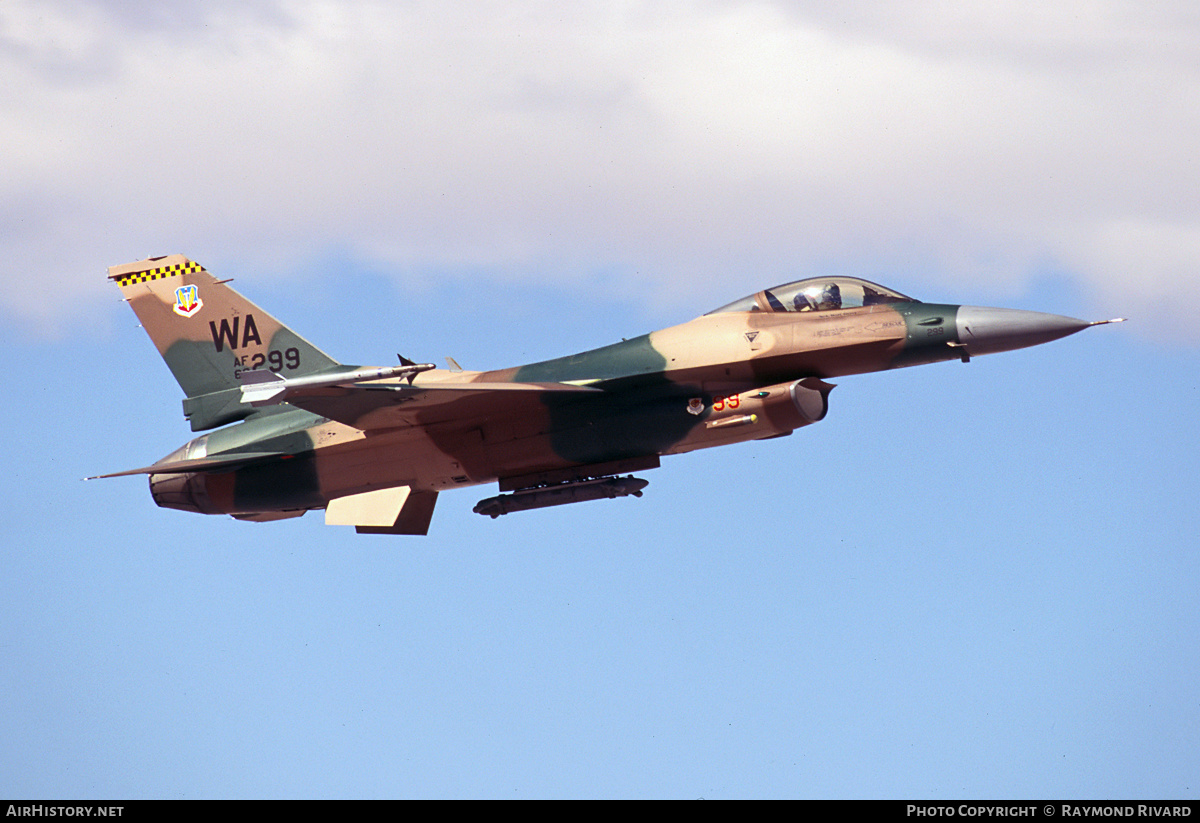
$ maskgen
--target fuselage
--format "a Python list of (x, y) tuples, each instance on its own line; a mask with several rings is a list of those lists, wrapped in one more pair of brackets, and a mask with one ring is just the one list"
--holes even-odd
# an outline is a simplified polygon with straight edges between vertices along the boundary
[(852, 277), (817, 277), (763, 289), (686, 323), (574, 355), (488, 372), (448, 371), (401, 357), (398, 366), (358, 367), (339, 362), (183, 254), (113, 266), (107, 270), (184, 392), (183, 413), (194, 431), (209, 431), (154, 464), (103, 476), (149, 475), (152, 496), (160, 506), (255, 520), (280, 519), (324, 508), (326, 524), (355, 526), (360, 533), (426, 534), (441, 490), (497, 482), (502, 495), (479, 501), (474, 511), (489, 516), (574, 502), (640, 494), (647, 482), (628, 473), (657, 467), (665, 455), (787, 434), (825, 418), (832, 378), (979, 355), (1044, 343), (1094, 325), (1076, 319), (1032, 312), (924, 303), (875, 283)]
[[(401, 425), (365, 431), (286, 405), (194, 440), (164, 461), (249, 452), (266, 456), (234, 471), (151, 475), (151, 486), (160, 505), (212, 513), (251, 514), (319, 509), (335, 498), (396, 486), (434, 491), (552, 473), (575, 466), (635, 464), (639, 459), (785, 434), (824, 417), (830, 385), (824, 379), (952, 359), (1011, 346), (995, 343), (996, 329), (962, 327), (960, 313), (984, 326), (996, 311), (904, 300), (881, 304), (808, 311), (719, 311), (667, 329), (570, 356), (492, 372), (429, 371), (418, 376), (415, 387), (443, 382), (573, 383), (599, 390), (577, 395), (531, 393), (498, 415), (485, 394), (418, 410)], [(1052, 316), (1020, 311), (1004, 319), (1043, 328)], [(1087, 325), (1073, 320), (1060, 330), (1064, 334)]]

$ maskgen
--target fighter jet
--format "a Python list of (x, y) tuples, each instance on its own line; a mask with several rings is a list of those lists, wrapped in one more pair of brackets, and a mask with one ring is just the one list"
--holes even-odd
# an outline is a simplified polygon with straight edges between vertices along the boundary
[(591, 500), (641, 495), (648, 482), (630, 473), (656, 468), (664, 455), (791, 434), (826, 417), (832, 378), (1000, 352), (1042, 344), (1115, 319), (1091, 322), (1030, 311), (925, 303), (870, 281), (849, 277), (814, 277), (759, 291), (685, 323), (575, 355), (494, 371), (441, 369), (400, 356), (397, 366), (368, 367), (339, 363), (182, 254), (111, 267), (108, 273), (132, 307), (185, 394), (182, 410), (193, 431), (207, 431), (154, 464), (101, 477), (148, 474), (151, 495), (158, 506), (253, 521), (279, 520), (323, 508), (327, 525), (354, 525), (359, 533), (427, 535), (438, 494), (446, 490), (497, 482), (499, 494), (480, 501), (473, 511), (494, 518), (510, 512)]

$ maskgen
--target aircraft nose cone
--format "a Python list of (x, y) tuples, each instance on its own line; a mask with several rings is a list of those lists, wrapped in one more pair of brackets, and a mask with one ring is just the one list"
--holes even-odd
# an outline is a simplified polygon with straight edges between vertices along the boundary
[(959, 342), (973, 355), (977, 355), (1012, 350), (1041, 344), (1073, 334), (1094, 324), (1076, 318), (1023, 310), (962, 306), (957, 310), (956, 321)]

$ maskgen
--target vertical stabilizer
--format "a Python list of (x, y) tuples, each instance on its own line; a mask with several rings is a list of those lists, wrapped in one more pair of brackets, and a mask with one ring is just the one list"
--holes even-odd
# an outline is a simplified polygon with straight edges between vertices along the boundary
[(184, 411), (196, 431), (245, 418), (256, 410), (240, 402), (239, 373), (248, 369), (268, 369), (287, 377), (305, 376), (336, 367), (338, 363), (275, 319), (193, 261), (182, 255), (171, 255), (108, 268), (109, 278), (117, 283), (186, 395)]

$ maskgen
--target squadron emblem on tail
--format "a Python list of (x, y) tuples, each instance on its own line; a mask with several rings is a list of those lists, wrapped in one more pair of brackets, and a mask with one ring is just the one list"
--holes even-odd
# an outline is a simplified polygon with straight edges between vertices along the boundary
[(176, 314), (185, 317), (191, 317), (203, 307), (203, 302), (199, 296), (199, 291), (197, 285), (187, 285), (175, 288), (175, 303), (173, 309)]

